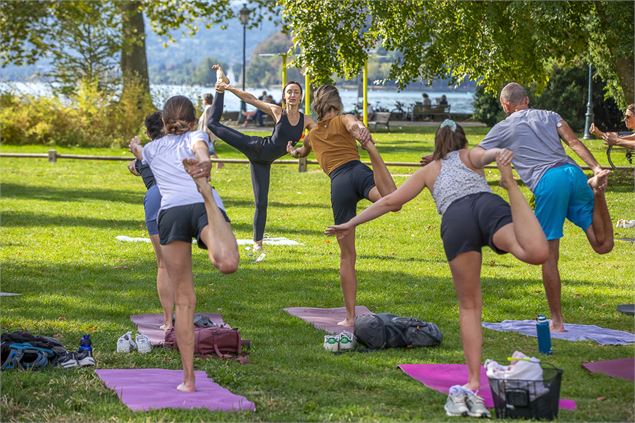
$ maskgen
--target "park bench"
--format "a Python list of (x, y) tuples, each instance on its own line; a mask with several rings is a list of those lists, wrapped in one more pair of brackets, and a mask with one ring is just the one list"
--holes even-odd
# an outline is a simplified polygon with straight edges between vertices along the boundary
[(373, 118), (373, 120), (369, 122), (369, 125), (372, 124), (374, 125), (374, 129), (377, 129), (377, 125), (382, 125), (386, 126), (387, 130), (390, 130), (389, 124), (391, 119), (391, 113), (389, 112), (375, 112)]
[(425, 106), (420, 102), (416, 102), (411, 115), (411, 121), (422, 120), (426, 118), (434, 119), (437, 115), (438, 116), (444, 119), (451, 119), (451, 105), (443, 106), (438, 105), (436, 106)]

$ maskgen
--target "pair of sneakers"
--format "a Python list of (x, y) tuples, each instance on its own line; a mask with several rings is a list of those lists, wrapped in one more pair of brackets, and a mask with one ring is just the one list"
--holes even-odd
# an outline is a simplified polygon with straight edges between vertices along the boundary
[(134, 341), (132, 338), (132, 333), (129, 331), (120, 337), (117, 342), (117, 352), (122, 353), (128, 353), (136, 349), (140, 353), (149, 353), (152, 348), (149, 338), (145, 335), (141, 334), (137, 334)]
[(267, 255), (262, 246), (258, 245), (259, 244), (254, 244), (254, 245), (250, 247), (251, 246), (245, 247), (248, 252), (248, 256), (252, 259), (254, 263), (259, 263), (263, 261), (266, 257), (266, 255)]
[(67, 352), (60, 356), (58, 361), (58, 365), (66, 369), (91, 366), (95, 366), (96, 362), (90, 350), (80, 350), (76, 352)]
[(344, 331), (339, 334), (335, 335), (327, 335), (324, 337), (324, 341), (323, 345), (325, 350), (333, 352), (344, 351), (349, 351), (354, 349), (355, 345), (355, 338), (353, 334), (347, 331)]
[(485, 407), (483, 398), (477, 395), (476, 393), (465, 387), (460, 385), (455, 385), (450, 388), (448, 398), (444, 407), (445, 411), (448, 416), (469, 416), (483, 418), (481, 417), (489, 418), (490, 414), (487, 408)]

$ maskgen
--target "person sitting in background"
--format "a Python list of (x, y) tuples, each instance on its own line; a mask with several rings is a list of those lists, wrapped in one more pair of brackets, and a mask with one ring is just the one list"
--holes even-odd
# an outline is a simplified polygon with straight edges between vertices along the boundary
[[(255, 118), (258, 127), (263, 127), (264, 125), (263, 118), (264, 120), (265, 113), (263, 112), (259, 109), (257, 109), (255, 113)], [(258, 97), (258, 101), (259, 100), (270, 103), (271, 102), (267, 99), (272, 96), (267, 94), (267, 91), (263, 91), (261, 96)]]
[(438, 100), (438, 106), (444, 108), (444, 109), (448, 107), (449, 105), (446, 95), (442, 95)]
[(423, 98), (423, 107), (426, 108), (430, 108), (432, 104), (430, 99), (427, 93), (424, 93), (422, 94)]
[[(593, 135), (603, 139), (608, 146), (612, 146), (614, 145), (626, 148), (631, 150), (635, 149), (635, 133), (628, 135), (621, 136), (616, 132), (602, 132), (592, 123), (589, 130)], [(630, 104), (624, 113), (624, 122), (627, 128), (631, 131), (635, 131), (635, 104)]]
[[(211, 157), (218, 159), (219, 157), (216, 152), (215, 148), (216, 142), (218, 139), (207, 127), (206, 123), (211, 113), (211, 105), (213, 101), (213, 95), (210, 93), (208, 93), (203, 96), (203, 111), (198, 121), (197, 128), (200, 131), (206, 132), (210, 140), (209, 147), (209, 152)], [(224, 165), (222, 162), (217, 162), (217, 169), (222, 169)]]

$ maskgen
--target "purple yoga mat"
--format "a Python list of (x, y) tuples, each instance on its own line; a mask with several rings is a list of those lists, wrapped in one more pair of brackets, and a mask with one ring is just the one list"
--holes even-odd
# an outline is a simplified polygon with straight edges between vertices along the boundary
[[(165, 338), (165, 332), (160, 327), (163, 323), (163, 315), (159, 314), (143, 314), (139, 315), (133, 315), (129, 318), (137, 327), (138, 332), (148, 337), (153, 346), (163, 345)], [(224, 322), (221, 315), (217, 314), (201, 313), (197, 313), (195, 314), (207, 317), (217, 325), (222, 325)]]
[[(447, 394), (451, 386), (456, 385), (464, 385), (468, 380), (468, 372), (467, 365), (463, 364), (403, 364), (398, 367), (409, 376), (428, 387), (442, 393)], [(481, 366), (481, 387), (478, 394), (484, 399), (485, 404), (489, 409), (494, 407), (491, 391), (486, 373), (485, 368)], [(560, 399), (558, 408), (572, 410), (576, 410), (576, 403), (574, 400)]]
[(182, 382), (183, 372), (179, 370), (153, 369), (97, 369), (96, 373), (109, 389), (114, 390), (122, 402), (133, 411), (145, 411), (153, 409), (172, 408), (190, 409), (199, 408), (205, 408), (211, 411), (237, 411), (248, 410), (255, 411), (255, 404), (244, 397), (235, 394), (217, 384), (202, 371), (195, 371), (197, 392), (191, 393), (182, 393), (175, 388)]
[[(299, 307), (292, 307), (283, 309), (288, 313), (305, 321), (311, 324), (316, 328), (332, 334), (339, 333), (345, 330), (353, 331), (353, 326), (340, 326), (336, 324), (346, 318), (346, 310), (344, 307), (334, 308), (321, 308)], [(356, 306), (355, 310), (357, 316), (363, 315), (372, 313), (369, 309), (364, 306)]]
[(623, 359), (606, 360), (584, 363), (582, 365), (583, 367), (593, 373), (600, 373), (611, 377), (624, 379), (631, 381), (635, 381), (635, 358), (627, 358)]

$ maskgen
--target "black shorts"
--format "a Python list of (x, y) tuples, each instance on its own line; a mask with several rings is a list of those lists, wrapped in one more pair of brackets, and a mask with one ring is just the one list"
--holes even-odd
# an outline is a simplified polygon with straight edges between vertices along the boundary
[(465, 196), (453, 202), (443, 214), (441, 226), (441, 236), (448, 262), (452, 260), (462, 253), (470, 251), (476, 251), (480, 253), (483, 246), (488, 245), (498, 254), (506, 253), (495, 246), (493, 242), (493, 236), (501, 227), (512, 222), (511, 207), (500, 196), (487, 192), (482, 192)]
[(370, 191), (375, 185), (373, 173), (369, 167), (357, 160), (354, 160), (343, 165), (332, 171), (329, 175), (331, 179), (331, 201), (335, 224), (342, 224), (353, 218), (356, 214), (357, 203), (362, 199), (367, 198)]
[[(165, 245), (175, 241), (191, 242), (194, 237), (197, 239), (197, 245), (203, 249), (207, 249), (207, 247), (200, 237), (203, 228), (208, 225), (208, 221), (205, 209), (204, 203), (196, 203), (187, 205), (173, 207), (160, 211), (158, 218), (158, 222), (160, 241), (160, 245)], [(231, 221), (224, 210), (219, 208), (225, 220), (229, 222)]]

